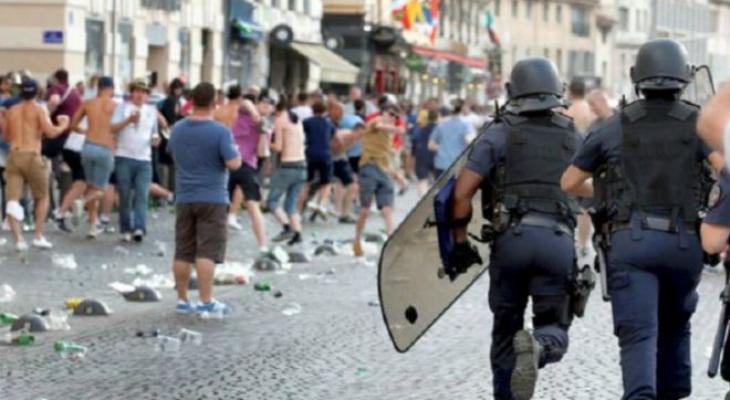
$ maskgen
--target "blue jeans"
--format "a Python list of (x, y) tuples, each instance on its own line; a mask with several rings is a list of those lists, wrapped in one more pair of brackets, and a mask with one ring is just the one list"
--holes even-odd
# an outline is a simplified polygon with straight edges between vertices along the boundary
[(283, 163), (274, 173), (271, 179), (269, 195), (266, 202), (267, 206), (270, 210), (276, 209), (279, 205), (281, 197), (285, 195), (284, 208), (285, 212), (289, 215), (293, 215), (298, 213), (297, 206), (297, 200), (300, 192), (307, 179), (307, 171), (304, 163)]
[(98, 189), (105, 189), (109, 182), (110, 177), (114, 169), (114, 156), (112, 150), (104, 146), (87, 141), (82, 149), (81, 156), (82, 164), (87, 183), (91, 186)]
[(120, 200), (120, 217), (121, 233), (130, 233), (138, 229), (146, 233), (146, 217), (149, 188), (152, 177), (152, 167), (150, 161), (144, 161), (123, 157), (116, 157), (117, 188), (119, 192)]

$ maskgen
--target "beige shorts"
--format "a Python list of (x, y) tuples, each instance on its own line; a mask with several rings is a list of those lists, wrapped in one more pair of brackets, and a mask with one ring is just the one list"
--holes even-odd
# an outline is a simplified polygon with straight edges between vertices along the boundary
[(28, 184), (31, 189), (34, 200), (42, 200), (48, 197), (50, 167), (50, 162), (38, 153), (11, 151), (8, 156), (6, 165), (5, 174), (7, 194), (7, 201), (19, 201), (23, 195), (24, 185)]

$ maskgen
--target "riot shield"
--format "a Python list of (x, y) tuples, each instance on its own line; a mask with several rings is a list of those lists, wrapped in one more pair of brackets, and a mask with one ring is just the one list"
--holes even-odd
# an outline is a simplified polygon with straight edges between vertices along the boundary
[(708, 66), (704, 65), (695, 69), (693, 80), (689, 83), (683, 92), (682, 99), (701, 106), (705, 105), (715, 94), (715, 88), (713, 78), (710, 70)]
[[(481, 256), (485, 261), (483, 265), (475, 265), (452, 281), (444, 272), (439, 250), (434, 208), (434, 199), (439, 190), (447, 184), (450, 178), (457, 175), (465, 164), (476, 139), (460, 156), (454, 164), (444, 173), (399, 226), (385, 244), (379, 262), (378, 282), (379, 294), (384, 321), (396, 350), (400, 352), (407, 352), (413, 345), (486, 270), (489, 258), (489, 251), (487, 245), (478, 245)], [(474, 217), (468, 227), (470, 233), (475, 234), (481, 231), (483, 220), (476, 216), (481, 214), (481, 192), (474, 196)]]

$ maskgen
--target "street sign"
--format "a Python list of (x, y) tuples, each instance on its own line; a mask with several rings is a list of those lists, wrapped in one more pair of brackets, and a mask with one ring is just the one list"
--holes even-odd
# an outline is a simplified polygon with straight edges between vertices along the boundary
[(51, 30), (47, 31), (43, 31), (43, 44), (62, 44), (64, 39), (64, 32), (60, 30)]

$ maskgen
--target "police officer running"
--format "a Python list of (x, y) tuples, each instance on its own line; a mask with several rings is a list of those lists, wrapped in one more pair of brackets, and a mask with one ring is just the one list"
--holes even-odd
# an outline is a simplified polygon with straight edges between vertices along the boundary
[[(562, 105), (564, 88), (552, 63), (542, 58), (530, 58), (518, 62), (514, 67), (507, 88), (509, 98), (505, 111), (480, 137), (471, 151), (467, 164), (458, 176), (453, 196), (452, 217), (452, 233), (455, 243), (450, 259), (458, 261), (448, 269), (464, 269), (480, 260), (475, 248), (468, 240), (466, 227), (472, 215), (472, 198), (481, 187), (483, 196), (483, 216), (491, 221), (495, 235), (491, 249), (489, 303), (494, 316), (491, 351), (491, 360), (495, 398), (501, 400), (523, 400), (533, 398), (539, 368), (562, 359), (568, 348), (568, 329), (572, 320), (569, 291), (575, 269), (575, 254), (573, 235), (577, 205), (560, 188), (559, 182), (562, 171), (568, 166), (578, 146), (578, 137), (571, 119), (551, 110)], [(532, 296), (534, 334), (524, 329), (524, 313), (529, 296)]]
[(581, 194), (592, 191), (587, 180), (593, 176), (598, 220), (596, 231), (607, 238), (608, 245), (603, 248), (607, 263), (608, 292), (612, 302), (614, 330), (619, 342), (623, 378), (624, 400), (679, 399), (689, 397), (691, 390), (690, 319), (696, 308), (698, 297), (696, 290), (703, 267), (703, 256), (698, 233), (698, 213), (706, 198), (706, 169), (704, 163), (711, 151), (697, 138), (695, 127), (699, 110), (697, 106), (679, 100), (680, 93), (692, 79), (693, 69), (689, 64), (686, 49), (680, 44), (668, 38), (646, 42), (640, 49), (630, 74), (636, 90), (643, 98), (629, 104), (590, 134), (572, 164), (563, 175), (561, 185), (564, 190)]

